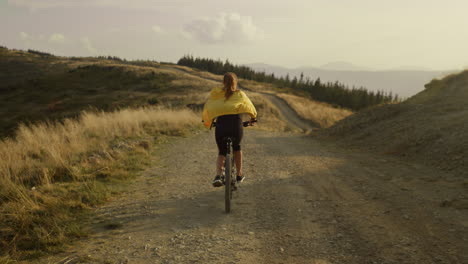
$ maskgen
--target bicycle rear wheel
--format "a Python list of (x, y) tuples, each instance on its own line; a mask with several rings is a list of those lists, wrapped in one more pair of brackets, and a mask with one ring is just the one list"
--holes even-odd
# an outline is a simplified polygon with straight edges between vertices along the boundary
[(231, 161), (230, 154), (226, 154), (225, 165), (225, 209), (226, 213), (229, 213), (231, 208), (232, 188), (231, 189), (232, 180), (231, 182), (232, 175), (232, 171), (231, 167), (232, 167)]

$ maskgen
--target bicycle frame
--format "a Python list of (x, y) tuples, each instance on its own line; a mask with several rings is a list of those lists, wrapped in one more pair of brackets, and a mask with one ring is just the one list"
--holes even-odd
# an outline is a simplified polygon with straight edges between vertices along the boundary
[[(227, 153), (225, 158), (224, 167), (224, 171), (221, 177), (222, 181), (225, 186), (225, 209), (226, 213), (230, 213), (231, 208), (232, 192), (237, 190), (236, 182), (237, 183), (235, 167), (234, 152), (232, 148), (232, 144), (234, 140), (232, 137), (227, 137), (222, 139), (227, 146)], [(256, 118), (246, 122), (242, 122), (243, 127), (253, 126), (252, 125), (257, 122)], [(211, 123), (210, 129), (216, 126), (216, 122), (213, 120), (212, 125)]]
[(225, 138), (227, 148), (227, 152), (224, 164), (223, 182), (225, 186), (225, 209), (226, 213), (229, 213), (231, 208), (232, 192), (237, 190), (236, 182), (235, 173), (234, 154), (232, 150), (232, 143), (233, 139), (230, 137)]

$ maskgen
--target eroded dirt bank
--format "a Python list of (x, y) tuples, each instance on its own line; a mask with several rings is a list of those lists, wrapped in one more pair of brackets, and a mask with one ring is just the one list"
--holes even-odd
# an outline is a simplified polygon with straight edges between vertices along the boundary
[(468, 212), (465, 205), (456, 202), (468, 187), (448, 181), (449, 177), (434, 170), (364, 153), (352, 153), (300, 134), (268, 132), (246, 129), (244, 143), (246, 180), (235, 195), (232, 214), (224, 214), (223, 189), (211, 187), (216, 149), (212, 132), (178, 140), (165, 146), (159, 161), (132, 185), (129, 192), (98, 209), (92, 225), (92, 236), (76, 243), (64, 253), (41, 260), (41, 263), (298, 263), (333, 263), (400, 263), (468, 263)]

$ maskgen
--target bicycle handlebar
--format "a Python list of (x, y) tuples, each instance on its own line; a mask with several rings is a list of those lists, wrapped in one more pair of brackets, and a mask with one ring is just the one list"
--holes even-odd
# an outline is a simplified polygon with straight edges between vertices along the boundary
[[(253, 119), (249, 121), (242, 122), (243, 127), (253, 126), (254, 125), (252, 124), (257, 122), (257, 119)], [(210, 128), (211, 130), (211, 127), (216, 127), (216, 122), (213, 121)]]

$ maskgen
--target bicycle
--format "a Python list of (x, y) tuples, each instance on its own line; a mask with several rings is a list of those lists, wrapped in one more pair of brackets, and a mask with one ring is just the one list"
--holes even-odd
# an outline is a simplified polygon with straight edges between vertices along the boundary
[(226, 213), (229, 213), (231, 208), (232, 192), (237, 190), (236, 179), (231, 175), (235, 175), (235, 166), (233, 166), (234, 162), (234, 156), (231, 152), (233, 138), (229, 137), (224, 138), (227, 145), (227, 152), (224, 164), (224, 170), (222, 176), (221, 174), (221, 179), (225, 187), (225, 209)]
[[(231, 207), (232, 193), (237, 190), (237, 185), (236, 187), (237, 180), (235, 176), (236, 172), (234, 164), (234, 158), (232, 146), (232, 143), (235, 139), (231, 137), (225, 137), (222, 141), (226, 142), (227, 148), (227, 152), (224, 164), (224, 170), (222, 176), (221, 174), (221, 179), (225, 187), (225, 212), (230, 214)], [(257, 119), (249, 121), (243, 122), (244, 127), (252, 126), (253, 123), (257, 122)]]

